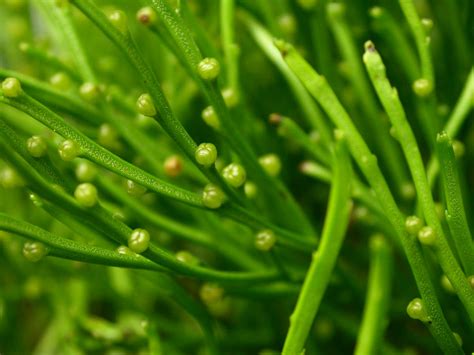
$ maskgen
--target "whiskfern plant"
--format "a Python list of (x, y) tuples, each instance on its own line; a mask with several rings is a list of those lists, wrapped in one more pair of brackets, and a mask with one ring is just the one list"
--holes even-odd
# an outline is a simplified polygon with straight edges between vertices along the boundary
[(261, 354), (461, 354), (474, 352), (474, 248), (471, 230), (473, 185), (474, 133), (471, 120), (474, 103), (474, 3), (469, 0), (346, 0), (1, 0), (0, 5), (0, 354)]

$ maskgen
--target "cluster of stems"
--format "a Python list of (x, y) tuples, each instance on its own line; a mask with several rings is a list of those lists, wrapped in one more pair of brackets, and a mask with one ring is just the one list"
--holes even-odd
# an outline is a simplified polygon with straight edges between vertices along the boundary
[[(20, 295), (27, 298), (29, 280), (44, 280), (40, 288), (52, 303), (53, 315), (34, 349), (34, 354), (104, 352), (116, 349), (157, 354), (184, 354), (200, 347), (205, 354), (278, 353), (289, 355), (353, 351), (357, 354), (401, 354), (406, 346), (428, 353), (460, 354), (472, 350), (474, 319), (474, 247), (469, 220), (471, 215), (468, 162), (472, 157), (472, 132), (466, 121), (474, 106), (474, 71), (468, 47), (466, 20), (458, 20), (469, 1), (445, 2), (449, 16), (438, 23), (419, 14), (444, 15), (443, 6), (430, 1), (418, 9), (416, 0), (398, 0), (398, 13), (378, 6), (368, 9), (363, 1), (297, 0), (253, 1), (187, 1), (145, 0), (142, 9), (136, 4), (105, 6), (98, 0), (10, 0), (0, 4), (0, 20), (7, 24), (0, 38), (0, 114), (0, 253), (14, 276), (4, 278), (13, 291), (0, 294), (0, 313)], [(2, 348), (4, 324), (0, 318), (0, 352), (31, 351), (26, 345)], [(38, 39), (37, 23), (43, 24), (52, 43), (51, 50)], [(93, 313), (94, 296), (111, 304)], [(439, 57), (455, 68), (446, 75)], [(67, 280), (64, 298), (59, 279)], [(454, 58), (444, 58), (449, 47)], [(447, 75), (457, 80), (445, 85)], [(102, 291), (104, 281), (111, 292)]]

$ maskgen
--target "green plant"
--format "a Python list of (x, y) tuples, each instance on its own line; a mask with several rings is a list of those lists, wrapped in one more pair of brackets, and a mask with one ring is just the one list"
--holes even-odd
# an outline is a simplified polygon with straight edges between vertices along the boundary
[(290, 0), (143, 0), (135, 2), (120, 0), (4, 0), (0, 2), (0, 19), (5, 25), (0, 34), (0, 302), (0, 352), (46, 354), (64, 353), (237, 354), (378, 354), (433, 353), (459, 354), (474, 350), (474, 248), (470, 226), (473, 130), (468, 118), (474, 107), (474, 77), (471, 27), (473, 6), (470, 1), (381, 1), (371, 8), (368, 1)]

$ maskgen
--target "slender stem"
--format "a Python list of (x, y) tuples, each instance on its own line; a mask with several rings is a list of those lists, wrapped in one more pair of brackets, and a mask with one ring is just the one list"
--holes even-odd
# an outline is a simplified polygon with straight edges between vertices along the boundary
[(332, 143), (331, 130), (328, 123), (325, 120), (321, 111), (298, 79), (285, 63), (280, 54), (273, 44), (273, 38), (269, 32), (249, 15), (243, 17), (250, 32), (257, 44), (278, 69), (288, 83), (295, 97), (304, 113), (306, 119), (311, 126), (319, 132), (322, 141), (322, 145), (328, 146)]
[(429, 52), (429, 41), (427, 41), (425, 33), (419, 17), (413, 0), (399, 0), (399, 3), (402, 10), (409, 25), (411, 31), (414, 38), (420, 60), (421, 72), (423, 77), (431, 82), (434, 88), (435, 85), (433, 67), (431, 56)]
[(410, 265), (419, 290), (432, 321), (429, 328), (438, 344), (443, 351), (454, 354), (463, 354), (443, 314), (425, 261), (419, 244), (409, 236), (405, 229), (405, 220), (397, 206), (388, 186), (377, 164), (376, 160), (352, 122), (349, 116), (324, 78), (317, 73), (296, 51), (293, 47), (286, 43), (279, 43), (280, 47), (285, 60), (316, 100), (320, 103), (336, 126), (343, 131), (346, 137), (350, 151), (367, 180), (374, 190), (379, 202), (402, 244)]
[[(330, 16), (329, 23), (340, 51), (349, 68), (349, 78), (356, 92), (364, 114), (360, 123), (360, 127), (366, 127), (367, 139), (374, 141), (375, 149), (381, 159), (381, 165), (386, 168), (393, 183), (397, 189), (395, 194), (400, 195), (404, 184), (408, 181), (405, 164), (401, 163), (403, 161), (401, 152), (394, 139), (390, 136), (388, 125), (381, 119), (378, 105), (366, 74), (364, 70), (360, 56), (350, 29), (342, 12), (346, 10), (338, 10), (336, 14), (329, 10), (335, 3), (327, 5)], [(336, 6), (344, 6), (340, 4)]]
[(315, 159), (323, 163), (324, 165), (329, 166), (331, 165), (331, 161), (328, 155), (322, 142), (316, 142), (312, 141), (308, 135), (303, 130), (294, 120), (288, 117), (277, 115), (272, 117), (275, 121), (270, 123), (276, 124), (278, 128), (278, 133), (283, 136), (289, 138), (300, 146)]
[[(471, 70), (463, 90), (444, 128), (449, 137), (455, 137), (458, 133), (469, 113), (474, 106), (472, 99), (474, 96), (474, 69)], [(439, 164), (438, 160), (431, 158), (428, 164), (427, 173), (429, 185), (432, 187), (439, 172)]]
[(56, 33), (60, 33), (63, 38), (62, 45), (68, 48), (62, 48), (71, 54), (71, 58), (75, 63), (80, 75), (84, 81), (96, 82), (96, 77), (92, 70), (92, 69), (86, 56), (72, 21), (70, 7), (67, 3), (62, 6), (57, 6), (54, 2), (47, 0), (41, 0), (37, 2), (51, 17)]
[(227, 79), (228, 86), (237, 94), (239, 89), (238, 76), (238, 57), (239, 49), (235, 41), (234, 31), (235, 5), (235, 0), (220, 0), (220, 19), (222, 43), (226, 65)]
[(406, 37), (390, 12), (383, 8), (379, 7), (374, 7), (371, 11), (371, 15), (374, 20), (374, 27), (376, 32), (380, 33), (389, 46), (388, 50), (391, 50), (391, 54), (397, 59), (397, 63), (405, 73), (410, 83), (411, 83), (420, 77), (420, 73), (418, 61), (415, 54)]
[(24, 43), (26, 44), (20, 44), (20, 50), (25, 53), (28, 57), (36, 60), (40, 62), (44, 65), (51, 68), (64, 72), (74, 80), (74, 81), (79, 82), (81, 81), (81, 76), (72, 68), (67, 65), (62, 61), (52, 54), (30, 44)]
[[(287, 226), (296, 230), (314, 234), (314, 230), (300, 207), (286, 188), (279, 180), (271, 177), (262, 168), (252, 148), (243, 135), (240, 126), (232, 119), (216, 82), (208, 82), (200, 78), (198, 84), (219, 117), (222, 129), (222, 133), (228, 141), (230, 145), (240, 157), (247, 170), (252, 172), (254, 181), (267, 200), (275, 219), (284, 222)], [(165, 0), (151, 0), (152, 4), (174, 40), (179, 49), (193, 68), (197, 67), (202, 57), (198, 47), (192, 37), (191, 33), (180, 17), (175, 14)], [(82, 3), (86, 0), (72, 0)]]
[[(90, 220), (88, 225), (99, 230), (117, 243), (126, 244), (131, 231), (129, 227), (114, 218), (104, 209), (99, 205), (91, 209), (85, 209), (80, 207), (74, 199), (44, 180), (31, 166), (16, 153), (13, 146), (8, 144), (3, 138), (7, 139), (9, 138), (4, 136), (4, 132), (0, 129), (0, 143), (2, 150), (20, 173), (25, 178), (29, 181), (30, 187), (35, 193), (46, 198), (56, 204), (62, 206), (75, 215), (77, 215), (84, 221)], [(239, 272), (217, 271), (206, 268), (193, 266), (180, 262), (170, 253), (151, 244), (148, 250), (143, 253), (144, 256), (158, 264), (170, 269), (180, 274), (212, 281), (245, 283), (260, 282), (270, 282), (278, 279), (279, 275), (277, 270), (273, 270), (262, 272)]]
[(223, 255), (234, 263), (251, 269), (257, 267), (261, 267), (261, 264), (240, 249), (229, 243), (217, 243), (217, 238), (207, 232), (201, 230), (186, 224), (181, 223), (148, 208), (126, 193), (121, 188), (99, 176), (97, 180), (100, 189), (106, 191), (120, 202), (128, 207), (141, 218), (151, 224), (161, 229), (180, 237), (185, 240), (201, 245), (211, 250), (214, 250)]
[(9, 216), (0, 212), (0, 229), (8, 232), (15, 233), (27, 238), (43, 243), (49, 247), (51, 255), (67, 259), (80, 261), (97, 264), (120, 267), (142, 269), (160, 271), (165, 271), (165, 269), (149, 260), (138, 255), (134, 256), (122, 255), (117, 252), (94, 246), (84, 244), (68, 239), (59, 237), (36, 226)]
[(419, 200), (421, 204), (426, 221), (435, 230), (437, 237), (435, 249), (437, 253), (440, 265), (456, 291), (468, 313), (474, 323), (474, 294), (448, 243), (436, 211), (435, 205), (427, 179), (422, 158), (414, 135), (409, 124), (403, 107), (399, 99), (396, 89), (392, 87), (386, 76), (385, 69), (382, 59), (375, 49), (372, 43), (366, 44), (366, 51), (364, 55), (364, 61), (376, 91), (392, 123), (395, 128), (412, 175)]
[(320, 246), (313, 254), (312, 262), (309, 268), (295, 308), (290, 318), (290, 325), (283, 348), (282, 355), (289, 355), (300, 354), (303, 350), (305, 342), (329, 282), (345, 236), (352, 205), (350, 200), (351, 172), (350, 158), (342, 141), (336, 145), (334, 157), (334, 177), (328, 207), (328, 211), (325, 219)]
[(82, 156), (102, 166), (107, 169), (136, 182), (160, 194), (194, 206), (201, 207), (202, 203), (200, 196), (192, 193), (161, 180), (125, 161), (102, 147), (73, 127), (65, 122), (62, 118), (29, 96), (23, 94), (20, 98), (14, 99), (0, 98), (1, 101), (18, 109), (28, 114), (65, 138), (74, 141), (80, 148)]
[(392, 279), (392, 255), (390, 247), (382, 235), (375, 235), (370, 241), (370, 256), (371, 264), (369, 276), (367, 296), (366, 298), (362, 323), (360, 328), (354, 353), (356, 355), (372, 355), (379, 354), (383, 343), (383, 335), (388, 324), (387, 319), (390, 300)]
[(446, 132), (443, 132), (438, 135), (437, 142), (438, 154), (443, 180), (447, 210), (446, 218), (459, 256), (465, 272), (468, 275), (474, 275), (474, 247), (465, 212), (457, 168), (456, 160), (452, 144), (450, 139)]
[[(351, 195), (353, 199), (366, 207), (377, 216), (379, 220), (385, 224), (387, 228), (392, 229), (392, 227), (386, 219), (384, 212), (377, 201), (373, 199), (373, 192), (364, 184), (354, 176), (354, 180), (352, 186)], [(306, 161), (302, 164), (301, 171), (306, 175), (330, 184), (333, 178), (331, 171), (313, 161)]]

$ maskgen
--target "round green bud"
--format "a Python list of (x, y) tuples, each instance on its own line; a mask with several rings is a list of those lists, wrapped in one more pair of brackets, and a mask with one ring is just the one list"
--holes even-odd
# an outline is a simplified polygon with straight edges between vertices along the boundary
[(219, 285), (212, 283), (204, 283), (200, 289), (200, 297), (202, 301), (206, 304), (211, 304), (219, 301), (223, 298), (224, 292), (224, 291)]
[(30, 43), (26, 42), (21, 42), (19, 45), (19, 50), (22, 52), (27, 52), (31, 47)]
[(266, 230), (262, 230), (256, 234), (254, 244), (256, 249), (263, 251), (268, 251), (272, 249), (276, 241), (276, 237), (273, 231), (268, 229)]
[(458, 140), (454, 140), (452, 143), (452, 147), (456, 158), (458, 159), (462, 157), (464, 155), (465, 151), (465, 147), (463, 143)]
[(119, 10), (114, 10), (108, 15), (108, 19), (117, 30), (123, 34), (127, 34), (128, 32), (127, 17), (125, 13), (123, 11)]
[(255, 198), (258, 192), (258, 188), (257, 188), (256, 184), (250, 181), (247, 181), (244, 186), (244, 191), (247, 198), (251, 199)]
[(425, 245), (432, 246), (436, 243), (437, 238), (435, 230), (432, 227), (428, 226), (424, 226), (426, 227), (422, 227), (418, 233), (418, 239), (420, 243)]
[(332, 18), (336, 18), (341, 16), (344, 15), (346, 8), (344, 4), (339, 2), (330, 2), (332, 3), (328, 3), (326, 9), (328, 16)]
[(220, 70), (220, 65), (216, 58), (203, 58), (199, 63), (197, 67), (197, 70), (200, 77), (205, 80), (212, 80), (216, 79), (219, 74)]
[(237, 92), (233, 89), (229, 87), (230, 88), (225, 88), (221, 93), (223, 97), (225, 103), (227, 107), (231, 108), (237, 106), (239, 102), (239, 97)]
[(423, 226), (423, 222), (419, 217), (415, 216), (408, 216), (405, 222), (405, 228), (407, 232), (411, 235), (418, 235), (419, 232)]
[(227, 166), (226, 166), (222, 172), (222, 175), (226, 182), (230, 185), (236, 188), (237, 188), (243, 185), (246, 179), (246, 172), (243, 166), (239, 164), (236, 163), (232, 163)]
[(412, 182), (406, 182), (402, 184), (401, 189), (401, 195), (404, 199), (408, 201), (413, 200), (416, 195), (416, 190)]
[(131, 256), (136, 256), (136, 253), (135, 253), (126, 246), (122, 245), (121, 244), (116, 250), (117, 253), (122, 255)]
[(98, 201), (98, 193), (97, 189), (93, 184), (89, 183), (80, 183), (76, 188), (74, 192), (75, 198), (80, 205), (84, 207), (93, 207)]
[(469, 275), (467, 279), (468, 281), (468, 282), (473, 290), (474, 290), (474, 275), (470, 275), (470, 277)]
[(426, 97), (432, 93), (433, 87), (432, 82), (427, 79), (422, 78), (418, 79), (414, 82), (412, 87), (413, 91), (417, 96), (422, 97)]
[(283, 33), (284, 33), (291, 36), (292, 35), (296, 32), (297, 28), (297, 23), (294, 16), (288, 13), (285, 13), (280, 16), (277, 21), (279, 26)]
[(207, 106), (202, 112), (201, 116), (205, 123), (209, 126), (215, 129), (219, 129), (220, 127), (220, 122), (218, 117), (213, 107), (211, 106)]
[(136, 17), (139, 22), (147, 26), (149, 26), (157, 22), (157, 15), (155, 11), (150, 7), (147, 6), (142, 8), (138, 10)]
[(99, 97), (101, 93), (100, 87), (99, 86), (95, 84), (90, 82), (86, 82), (81, 85), (79, 89), (79, 93), (82, 98), (86, 101), (91, 102), (95, 102)]
[(426, 34), (428, 34), (430, 33), (432, 29), (434, 24), (432, 19), (428, 18), (422, 18), (421, 21), (420, 21), (424, 29)]
[(58, 147), (58, 151), (60, 156), (62, 160), (67, 161), (71, 161), (80, 155), (80, 147), (74, 141), (70, 140), (64, 140)]
[(68, 75), (62, 72), (59, 72), (50, 77), (49, 81), (51, 85), (59, 90), (66, 91), (71, 88), (71, 81)]
[(136, 105), (138, 113), (139, 113), (145, 116), (151, 117), (156, 116), (157, 112), (154, 104), (152, 99), (150, 95), (146, 93), (143, 94), (138, 97), (136, 104)]
[(389, 132), (392, 137), (397, 140), (400, 140), (400, 137), (399, 137), (397, 129), (393, 126), (391, 126), (389, 130)]
[(199, 265), (199, 261), (194, 255), (189, 252), (185, 250), (181, 250), (183, 251), (178, 251), (175, 255), (176, 259), (181, 262), (192, 266), (196, 266)]
[(133, 196), (137, 196), (138, 197), (144, 195), (147, 190), (145, 187), (139, 184), (132, 180), (128, 180), (127, 179), (126, 184), (127, 193)]
[(461, 336), (458, 333), (454, 332), (453, 331), (453, 335), (460, 347), (461, 346), (463, 345), (463, 343)]
[(107, 123), (103, 123), (99, 128), (99, 130), (97, 139), (99, 143), (100, 144), (105, 147), (109, 148), (113, 148), (117, 147), (118, 143), (118, 138), (119, 136), (117, 131), (114, 127)]
[(29, 138), (28, 139), (26, 143), (27, 149), (31, 156), (38, 158), (42, 157), (46, 154), (47, 150), (47, 144), (44, 138), (36, 135)]
[(25, 258), (29, 261), (33, 262), (37, 262), (39, 261), (47, 255), (47, 250), (46, 246), (42, 243), (38, 242), (25, 242), (23, 248), (22, 252)]
[(213, 184), (209, 184), (205, 186), (205, 187), (202, 194), (202, 201), (204, 206), (211, 209), (216, 209), (220, 207), (223, 203), (225, 200), (225, 194), (220, 188)]
[(217, 158), (217, 150), (214, 144), (210, 143), (201, 143), (196, 149), (195, 154), (195, 158), (197, 162), (201, 165), (207, 166), (208, 167), (214, 164)]
[(311, 10), (315, 8), (318, 2), (318, 0), (297, 0), (297, 4), (302, 8), (305, 10)]
[(422, 300), (419, 298), (414, 298), (408, 305), (406, 310), (409, 317), (413, 319), (420, 320), (423, 322), (428, 322), (430, 321), (430, 317), (428, 315), (425, 307)]
[(173, 155), (165, 159), (163, 166), (165, 174), (170, 177), (176, 177), (181, 174), (181, 173), (183, 169), (183, 163), (181, 157), (177, 155)]
[(4, 166), (0, 171), (0, 185), (6, 189), (14, 188), (23, 186), (24, 184), (23, 180), (16, 170), (15, 170), (9, 166)]
[(450, 293), (455, 294), (456, 293), (450, 281), (446, 275), (443, 275), (440, 281), (442, 286), (445, 290), (446, 291)]
[(384, 9), (378, 6), (375, 6), (369, 9), (369, 16), (375, 19), (380, 18), (382, 16)]
[(133, 230), (128, 239), (128, 246), (133, 252), (137, 253), (141, 253), (148, 249), (150, 240), (150, 235), (148, 231), (144, 229), (139, 228), (134, 230)]
[(260, 164), (263, 168), (269, 175), (274, 177), (278, 175), (280, 173), (281, 169), (281, 162), (279, 158), (276, 154), (269, 154), (262, 156), (258, 159)]
[(75, 173), (77, 180), (81, 182), (92, 182), (95, 178), (96, 177), (98, 172), (96, 167), (91, 163), (89, 161), (83, 160), (76, 166)]
[(11, 77), (7, 77), (2, 83), (2, 90), (3, 94), (5, 97), (14, 98), (18, 97), (22, 92), (21, 84), (19, 80), (15, 78)]

